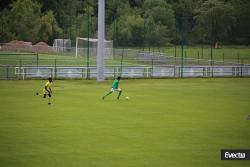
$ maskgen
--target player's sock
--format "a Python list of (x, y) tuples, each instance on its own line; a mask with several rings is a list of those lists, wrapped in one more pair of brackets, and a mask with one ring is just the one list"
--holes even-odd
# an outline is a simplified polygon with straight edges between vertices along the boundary
[(119, 93), (117, 99), (119, 99), (122, 93), (122, 91), (119, 91)]

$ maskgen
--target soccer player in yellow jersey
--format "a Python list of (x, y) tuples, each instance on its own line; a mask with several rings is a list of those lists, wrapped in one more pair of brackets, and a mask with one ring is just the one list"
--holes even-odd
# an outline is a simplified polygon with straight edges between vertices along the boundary
[(43, 90), (43, 94), (41, 94), (37, 92), (36, 93), (35, 95), (39, 96), (37, 95), (44, 97), (42, 98), (46, 98), (48, 95), (49, 98), (49, 103), (48, 101), (49, 106), (51, 103), (52, 89), (51, 90), (52, 82), (53, 82), (51, 77), (49, 78), (48, 79), (48, 80), (45, 85)]
[(52, 82), (52, 78), (50, 78), (52, 77), (48, 78), (48, 80), (45, 85), (43, 91), (43, 95), (37, 92), (36, 91), (36, 95), (43, 96), (41, 97), (46, 98), (47, 94), (49, 98), (49, 104), (48, 102), (49, 106), (51, 103), (52, 89), (51, 90)]

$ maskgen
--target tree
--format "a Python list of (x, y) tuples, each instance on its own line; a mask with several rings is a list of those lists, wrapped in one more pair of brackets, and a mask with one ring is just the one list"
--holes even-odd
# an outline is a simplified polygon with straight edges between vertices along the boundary
[(162, 46), (169, 42), (171, 37), (173, 37), (171, 32), (174, 30), (175, 21), (174, 18), (174, 12), (169, 4), (168, 4), (163, 0), (145, 0), (143, 7), (143, 16), (145, 20), (146, 32), (146, 38), (148, 45), (158, 46)]
[(9, 24), (8, 26), (9, 20), (9, 11), (6, 9), (4, 9), (4, 10), (0, 12), (0, 43), (4, 43), (14, 38), (14, 34), (9, 31)]
[(40, 22), (40, 17), (41, 13), (40, 11), (41, 5), (38, 3), (31, 0), (18, 0), (16, 1), (10, 5), (11, 9), (10, 9), (8, 17), (9, 21), (7, 24), (9, 25), (9, 32), (13, 33), (14, 37), (19, 40), (24, 40), (28, 41), (37, 42), (38, 40), (38, 34)]
[(1, 36), (1, 42), (7, 42), (14, 39), (19, 40), (30, 41), (34, 43), (42, 40), (43, 41), (52, 43), (54, 37), (58, 36), (62, 30), (58, 25), (54, 15), (52, 11), (49, 11), (42, 15), (41, 10), (41, 4), (34, 2), (31, 0), (18, 0), (10, 4), (9, 8), (4, 9), (0, 14), (1, 19), (0, 23), (2, 28), (0, 32)]
[(7, 0), (9, 1), (0, 0), (0, 11), (8, 7), (14, 0)]
[[(149, 46), (163, 46), (170, 42), (174, 42), (175, 44), (179, 44), (185, 40), (185, 44), (198, 43), (208, 43), (212, 38), (213, 43), (220, 41), (241, 44), (250, 44), (250, 0), (106, 0), (105, 22), (106, 38), (115, 40), (114, 46), (122, 45), (141, 46), (146, 44)], [(0, 42), (7, 42), (14, 39), (36, 42), (40, 40), (51, 43), (56, 38), (69, 38), (73, 41), (76, 36), (87, 37), (88, 25), (89, 23), (90, 37), (96, 37), (97, 31), (97, 0), (11, 0), (0, 5)]]
[(235, 11), (236, 23), (234, 27), (233, 28), (233, 33), (232, 35), (233, 39), (229, 42), (240, 44), (245, 44), (249, 45), (250, 43), (250, 5), (250, 1), (248, 0), (231, 0), (231, 3), (234, 7)]
[(46, 41), (50, 41), (51, 44), (52, 42), (57, 35), (58, 37), (58, 34), (62, 33), (62, 30), (59, 26), (58, 28), (57, 22), (52, 11), (48, 11), (50, 12), (46, 12), (46, 14), (41, 17), (41, 21), (40, 26), (38, 33), (39, 40)]
[(175, 44), (179, 44), (185, 40), (185, 44), (190, 43), (196, 42), (195, 37), (194, 28), (195, 24), (194, 15), (194, 9), (195, 9), (197, 5), (197, 1), (191, 0), (178, 0), (180, 1), (175, 1), (171, 2), (173, 6), (173, 8), (175, 15), (175, 41), (174, 39)]
[(105, 19), (106, 17), (105, 22), (107, 24), (112, 24), (113, 21), (117, 18), (118, 18), (125, 13), (129, 12), (128, 11), (128, 9), (131, 13), (131, 9), (130, 9), (128, 0), (106, 0), (105, 15)]
[(196, 30), (203, 34), (200, 34), (200, 38), (206, 38), (208, 41), (210, 38), (213, 45), (218, 41), (227, 40), (225, 39), (230, 38), (230, 34), (232, 33), (232, 29), (236, 23), (236, 19), (234, 13), (234, 9), (231, 3), (222, 1), (220, 0), (209, 0), (203, 2), (200, 7), (196, 8), (196, 14), (195, 18), (197, 25)]
[(124, 15), (119, 18), (118, 25), (118, 33), (117, 31), (118, 36), (118, 40), (120, 45), (131, 46), (142, 46), (143, 43), (140, 41), (143, 41), (143, 22), (144, 22), (140, 15), (134, 14), (136, 15), (130, 14), (132, 15)]

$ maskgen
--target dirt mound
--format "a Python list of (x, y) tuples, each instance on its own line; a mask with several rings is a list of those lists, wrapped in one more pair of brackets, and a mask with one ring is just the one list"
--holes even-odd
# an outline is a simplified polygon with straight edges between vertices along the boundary
[(12, 41), (3, 45), (0, 49), (0, 50), (5, 51), (27, 52), (31, 52), (44, 53), (55, 53), (56, 51), (55, 49), (44, 42), (40, 42), (33, 46), (31, 42), (27, 42), (15, 40)]
[(40, 42), (38, 43), (33, 46), (36, 51), (40, 53), (42, 52), (43, 53), (54, 53), (57, 51), (52, 47), (47, 44), (48, 43), (42, 42)]
[(33, 49), (32, 43), (28, 42), (14, 40), (10, 42), (5, 44), (5, 45), (2, 46), (1, 50), (6, 51), (17, 51), (30, 52), (34, 52), (34, 47)]

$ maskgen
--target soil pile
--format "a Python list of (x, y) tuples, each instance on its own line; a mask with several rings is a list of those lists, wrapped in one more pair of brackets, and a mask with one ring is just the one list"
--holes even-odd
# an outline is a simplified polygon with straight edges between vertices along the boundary
[(54, 53), (57, 51), (52, 47), (48, 45), (48, 44), (44, 42), (40, 42), (34, 45), (33, 46), (31, 42), (17, 41), (19, 40), (14, 40), (10, 42), (3, 45), (0, 49), (0, 50), (5, 51), (22, 52), (27, 52), (44, 53)]

